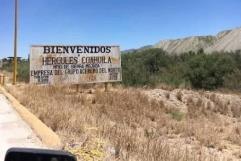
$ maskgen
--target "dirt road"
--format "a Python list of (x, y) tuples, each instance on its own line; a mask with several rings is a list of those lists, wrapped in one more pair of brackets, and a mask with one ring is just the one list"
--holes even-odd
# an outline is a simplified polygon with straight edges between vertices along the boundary
[(15, 110), (14, 110), (9, 102), (4, 95), (0, 92), (0, 161), (3, 161), (4, 159), (5, 154), (7, 150), (8, 149), (12, 147), (18, 147), (39, 148), (43, 148), (44, 146), (39, 139), (34, 133), (30, 127), (25, 123)]

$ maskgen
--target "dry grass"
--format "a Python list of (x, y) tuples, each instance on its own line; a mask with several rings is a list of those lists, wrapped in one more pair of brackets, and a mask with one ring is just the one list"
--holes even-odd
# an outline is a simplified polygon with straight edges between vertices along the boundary
[[(163, 160), (170, 161), (223, 160), (229, 160), (230, 156), (221, 154), (220, 149), (223, 150), (221, 140), (227, 139), (234, 143), (239, 145), (241, 143), (234, 140), (240, 139), (240, 129), (234, 129), (234, 132), (229, 133), (232, 137), (225, 136), (225, 122), (220, 119), (209, 106), (203, 103), (202, 99), (193, 100), (193, 99), (188, 100), (188, 110), (186, 114), (176, 110), (168, 109), (162, 101), (152, 100), (142, 94), (141, 89), (137, 89), (117, 87), (105, 93), (101, 87), (97, 87), (94, 89), (85, 86), (80, 88), (80, 92), (76, 93), (75, 87), (33, 86), (24, 86), (8, 87), (8, 90), (45, 123), (60, 135), (66, 146), (65, 148), (73, 152), (78, 155), (80, 160), (115, 160), (132, 160), (155, 161)], [(180, 91), (176, 96), (179, 101), (183, 99), (183, 95)], [(170, 95), (167, 91), (166, 99), (170, 99)]]
[(179, 101), (183, 101), (182, 100), (183, 95), (181, 91), (178, 91), (176, 95), (176, 97)]
[(238, 145), (241, 146), (241, 123), (237, 123), (237, 125), (236, 123), (232, 129), (231, 133), (228, 137), (228, 141), (229, 140), (233, 143)]

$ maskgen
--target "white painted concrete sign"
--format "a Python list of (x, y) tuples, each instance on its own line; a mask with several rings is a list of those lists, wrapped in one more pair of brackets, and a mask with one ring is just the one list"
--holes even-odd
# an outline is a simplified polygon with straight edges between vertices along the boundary
[(30, 83), (35, 84), (72, 84), (87, 83), (110, 82), (122, 81), (121, 63), (121, 59), (120, 50), (119, 46), (57, 46), (51, 45), (41, 46), (31, 46), (30, 63)]

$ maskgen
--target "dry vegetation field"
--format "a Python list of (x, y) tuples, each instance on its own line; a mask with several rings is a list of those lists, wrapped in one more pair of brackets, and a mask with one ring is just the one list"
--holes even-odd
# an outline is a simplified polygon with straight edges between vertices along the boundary
[(64, 148), (77, 155), (79, 160), (99, 160), (144, 161), (222, 161), (241, 160), (241, 96), (237, 94), (224, 94), (216, 92), (198, 91), (179, 89), (147, 89), (125, 88), (119, 86), (113, 87), (107, 92), (104, 92), (103, 87), (94, 87), (82, 86), (77, 93), (75, 87), (45, 86), (31, 86), (22, 84), (17, 86), (8, 86), (7, 89), (11, 93), (25, 106), (58, 134), (64, 143)]

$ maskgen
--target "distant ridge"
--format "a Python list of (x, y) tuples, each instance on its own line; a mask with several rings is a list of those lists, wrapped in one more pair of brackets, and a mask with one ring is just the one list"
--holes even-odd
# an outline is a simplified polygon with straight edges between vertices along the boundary
[(210, 35), (206, 36), (193, 36), (179, 39), (167, 40), (162, 40), (156, 44), (143, 47), (139, 49), (134, 49), (123, 51), (124, 52), (130, 52), (148, 49), (151, 48), (161, 48), (171, 54), (179, 54), (190, 51), (194, 51), (195, 52), (202, 48), (206, 53), (210, 53), (216, 51), (232, 51), (241, 50), (241, 27), (230, 30), (227, 30), (219, 32), (218, 34), (214, 36)]
[(129, 53), (137, 51), (140, 51), (154, 47), (151, 45), (147, 45), (140, 48), (136, 49), (130, 49), (122, 51), (122, 53)]

